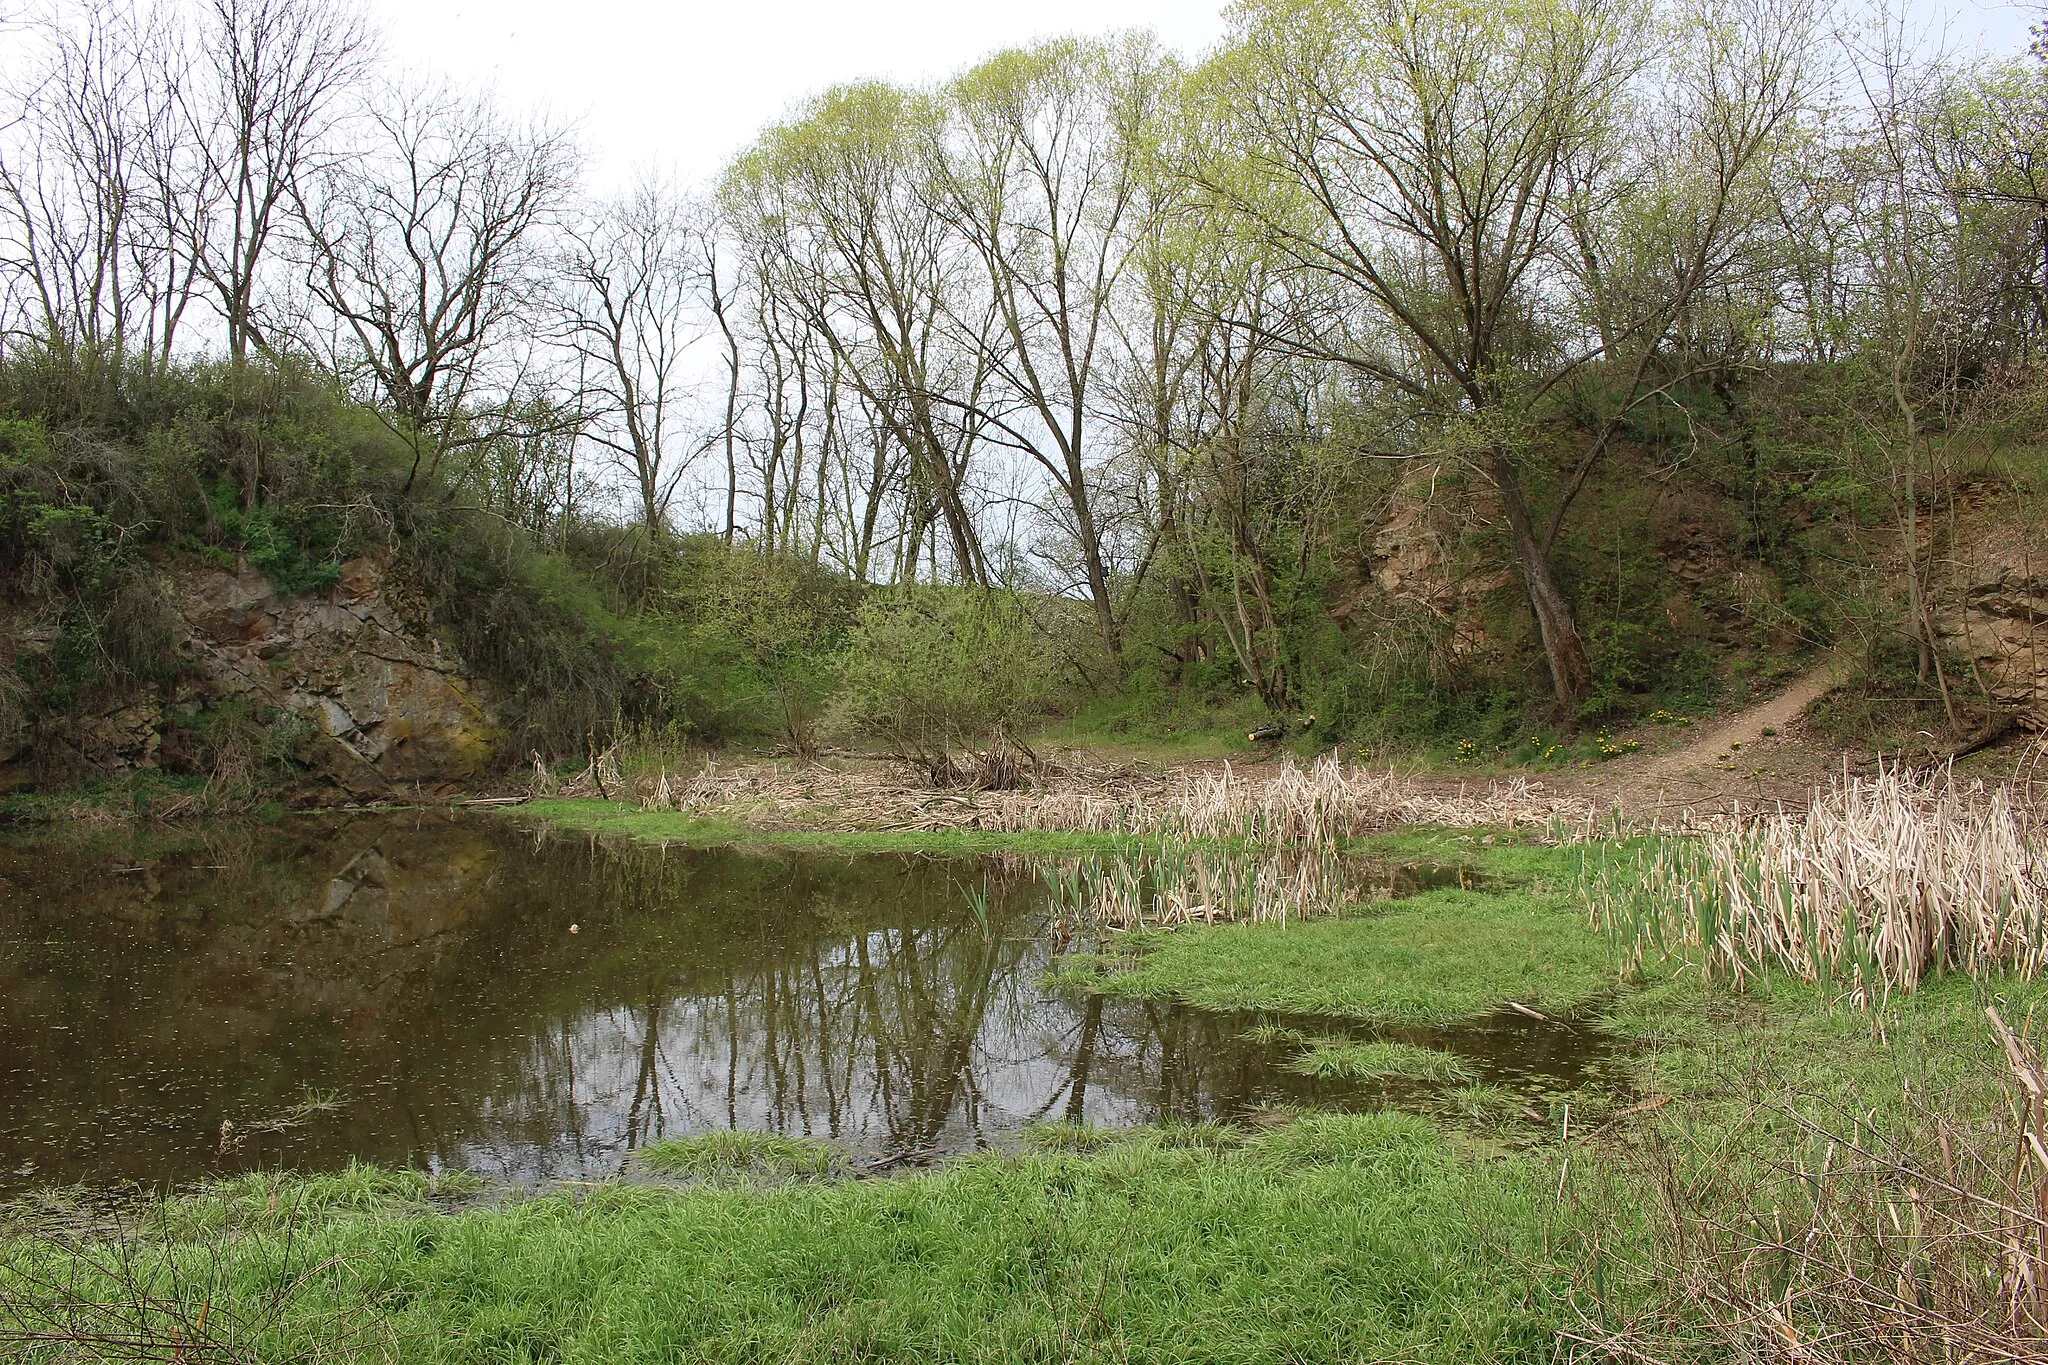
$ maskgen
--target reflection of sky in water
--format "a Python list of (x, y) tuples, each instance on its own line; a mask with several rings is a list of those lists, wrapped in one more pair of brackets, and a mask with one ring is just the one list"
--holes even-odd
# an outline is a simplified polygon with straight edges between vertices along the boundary
[[(79, 1180), (181, 1180), (248, 1166), (338, 1167), (351, 1159), (469, 1169), (519, 1179), (616, 1174), (631, 1150), (664, 1137), (732, 1127), (827, 1137), (874, 1158), (952, 1152), (1005, 1142), (1033, 1120), (1080, 1118), (1103, 1126), (1230, 1115), (1261, 1103), (1329, 1101), (1332, 1087), (1282, 1069), (1286, 1046), (1247, 1043), (1244, 1019), (1161, 1005), (1048, 995), (1038, 985), (1053, 960), (1037, 879), (1016, 869), (895, 856), (858, 858), (600, 846), (583, 839), (539, 838), (500, 822), (411, 816), (209, 830), (200, 847), (82, 853), (54, 841), (0, 840), (0, 1184)], [(1453, 1045), (1568, 1082), (1584, 1059), (1525, 1020), (1509, 1019)], [(964, 885), (991, 887), (988, 937), (967, 911)], [(294, 1110), (310, 1093), (340, 1096), (334, 1110)]]
[[(232, 1166), (426, 1163), (522, 1178), (615, 1173), (631, 1149), (663, 1137), (733, 1126), (833, 1138), (871, 1156), (957, 1151), (1000, 1142), (1043, 1117), (1118, 1124), (1229, 1113), (1266, 1098), (1311, 1098), (1316, 1087), (1237, 1038), (1243, 1023), (1180, 1009), (1049, 996), (1037, 984), (1052, 961), (1036, 879), (1023, 872), (906, 857), (843, 858), (602, 847), (577, 839), (538, 839), (499, 823), (409, 817), (215, 831), (200, 849), (83, 853), (52, 842), (0, 841), (0, 1181), (192, 1178)], [(993, 894), (988, 938), (969, 915), (961, 886), (988, 877)], [(310, 1089), (342, 1096), (339, 1110), (294, 1113)]]
[[(818, 951), (799, 974), (775, 968), (640, 1007), (612, 1006), (566, 1021), (558, 1034), (527, 1038), (516, 1089), (487, 1097), (477, 1130), (460, 1138), (445, 1159), (472, 1170), (525, 1177), (615, 1168), (628, 1150), (662, 1138), (726, 1127), (830, 1138), (875, 1155), (966, 1150), (999, 1142), (1030, 1122), (1061, 1118), (1117, 1126), (1235, 1108), (1252, 1096), (1215, 1093), (1175, 1104), (1183, 1069), (1166, 1061), (1178, 1045), (1227, 1049), (1234, 1027), (1184, 1011), (1045, 996), (1035, 984), (1053, 959), (1040, 942), (1007, 939), (986, 945), (972, 933), (887, 930)], [(550, 1128), (561, 1136), (542, 1150), (518, 1137)], [(904, 1025), (928, 1020), (930, 1032)]]

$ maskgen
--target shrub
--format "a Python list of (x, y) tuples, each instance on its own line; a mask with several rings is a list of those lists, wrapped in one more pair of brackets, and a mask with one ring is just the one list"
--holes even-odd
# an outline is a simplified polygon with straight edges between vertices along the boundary
[(647, 625), (656, 633), (659, 670), (668, 684), (671, 704), (695, 732), (713, 739), (772, 735), (802, 754), (816, 750), (821, 722), (836, 687), (840, 654), (860, 598), (861, 584), (798, 557), (704, 534), (686, 539), (665, 562), (663, 586), (652, 604)]
[(838, 731), (879, 744), (920, 765), (936, 784), (951, 784), (961, 778), (953, 757), (962, 750), (982, 752), (1008, 745), (1015, 730), (1047, 706), (1057, 680), (1043, 637), (1034, 629), (1019, 600), (1008, 594), (917, 587), (872, 600), (861, 607), (840, 663), (841, 687), (830, 718)]

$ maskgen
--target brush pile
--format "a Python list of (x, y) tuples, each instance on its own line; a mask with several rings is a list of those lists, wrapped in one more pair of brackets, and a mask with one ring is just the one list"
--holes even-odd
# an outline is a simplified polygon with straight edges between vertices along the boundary
[(1736, 982), (1767, 969), (1787, 970), (1806, 981), (1847, 981), (1854, 991), (1911, 989), (1933, 971), (2035, 976), (2048, 956), (2048, 820), (2006, 788), (1965, 787), (1948, 776), (1919, 777), (1899, 768), (1882, 768), (1872, 777), (1841, 776), (1801, 814), (1782, 812), (1732, 818), (1694, 839), (1662, 841), (1643, 854), (1606, 862), (1589, 877), (1586, 893), (1595, 919), (1614, 939), (1625, 963), (1673, 955), (1696, 963), (1711, 976)]

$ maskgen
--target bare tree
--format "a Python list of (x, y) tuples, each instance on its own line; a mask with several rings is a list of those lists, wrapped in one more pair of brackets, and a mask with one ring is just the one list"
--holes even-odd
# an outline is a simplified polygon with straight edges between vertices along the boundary
[(195, 46), (195, 61), (182, 93), (182, 117), (200, 163), (184, 188), (182, 226), (199, 274), (224, 322), (229, 357), (238, 362), (268, 343), (268, 329), (259, 314), (259, 277), (277, 233), (292, 209), (294, 183), (326, 163), (336, 149), (331, 140), (348, 94), (370, 73), (376, 42), (360, 12), (335, 0), (206, 0)]
[(166, 360), (193, 284), (189, 258), (179, 250), (165, 170), (180, 158), (172, 97), (178, 78), (178, 35), (158, 13), (141, 13), (120, 0), (96, 0), (54, 12), (30, 28), (41, 52), (17, 75), (15, 141), (0, 154), (0, 219), (5, 221), (5, 266), (20, 307), (8, 326), (89, 355), (114, 370), (131, 361), (147, 369)]
[(701, 225), (670, 187), (649, 178), (619, 200), (598, 207), (571, 233), (562, 269), (571, 290), (568, 319), (570, 344), (587, 359), (598, 404), (590, 434), (632, 482), (641, 523), (652, 542), (664, 536), (680, 480), (708, 442), (686, 422), (690, 387), (686, 353), (706, 333), (704, 291), (719, 289), (708, 270)]
[(715, 230), (704, 233), (707, 300), (725, 347), (726, 390), (723, 427), (721, 432), (726, 477), (723, 536), (728, 544), (734, 540), (737, 530), (738, 470), (737, 451), (740, 393), (744, 371), (743, 361), (729, 306), (737, 290), (729, 289), (721, 277), (719, 236)]
[(443, 86), (398, 85), (379, 88), (368, 102), (352, 155), (335, 159), (291, 186), (292, 200), (304, 239), (307, 286), (328, 329), (326, 348), (339, 373), (367, 381), (373, 401), (396, 416), (432, 461), (456, 438), (447, 428), (468, 418), (480, 400), (494, 401), (517, 385), (487, 372), (495, 347), (515, 322), (535, 323), (545, 258), (544, 234), (560, 214), (576, 181), (576, 154), (566, 133), (544, 125), (511, 127), (483, 96), (459, 95)]

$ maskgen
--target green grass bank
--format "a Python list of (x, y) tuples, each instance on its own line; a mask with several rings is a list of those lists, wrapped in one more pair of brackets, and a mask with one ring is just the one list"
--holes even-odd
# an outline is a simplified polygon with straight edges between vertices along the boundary
[[(2035, 985), (1947, 978), (1863, 1009), (1827, 990), (1768, 979), (1737, 996), (1670, 969), (1619, 981), (1570, 889), (1577, 853), (1415, 830), (1375, 844), (1386, 855), (1462, 850), (1490, 880), (1362, 907), (1344, 918), (1281, 926), (1195, 928), (1136, 936), (1137, 952), (1071, 967), (1068, 985), (1199, 1004), (1415, 1024), (1464, 1018), (1510, 1000), (1620, 1033), (1632, 1047), (1626, 1091), (1505, 1144), (1447, 1115), (1304, 1113), (1245, 1128), (1038, 1129), (1020, 1152), (982, 1154), (909, 1175), (858, 1179), (846, 1154), (798, 1140), (726, 1134), (660, 1145), (638, 1158), (628, 1179), (520, 1195), (391, 1171), (246, 1179), (173, 1201), (117, 1239), (104, 1219), (52, 1198), (10, 1208), (0, 1246), (0, 1327), (32, 1362), (79, 1359), (74, 1342), (27, 1343), (21, 1332), (122, 1335), (185, 1358), (482, 1361), (1282, 1361), (1555, 1362), (1594, 1341), (1664, 1360), (1750, 1359), (1706, 1292), (1774, 1291), (1804, 1334), (1848, 1309), (1810, 1295), (1813, 1271), (1757, 1259), (1754, 1247), (1799, 1234), (1849, 1195), (1810, 1184), (1823, 1150), (1880, 1214), (1893, 1189), (1841, 1147), (1922, 1155), (1942, 1141), (2002, 1154), (2004, 1065), (1982, 1022), (1987, 1003), (2020, 1020), (2048, 993)], [(1424, 1049), (1335, 1041), (1307, 1061), (1338, 1073), (1467, 1080)], [(1456, 1092), (1477, 1117), (1496, 1097), (1469, 1083)], [(618, 834), (676, 827), (623, 812)]]
[[(669, 1189), (622, 1184), (455, 1213), (425, 1211), (389, 1197), (320, 1208), (317, 1183), (228, 1198), (220, 1212), (237, 1230), (222, 1258), (216, 1229), (181, 1229), (150, 1261), (155, 1276), (251, 1311), (287, 1286), (272, 1321), (258, 1323), (250, 1345), (264, 1358), (289, 1358), (344, 1341), (406, 1360), (616, 1362), (811, 1360), (1543, 1360), (1565, 1312), (1552, 1275), (1576, 1240), (1548, 1205), (1542, 1158), (1476, 1159), (1449, 1146), (1417, 1118), (1376, 1115), (1312, 1118), (1220, 1149), (1148, 1134), (1092, 1152), (977, 1157), (918, 1178)], [(12, 1269), (75, 1278), (76, 1266), (24, 1258), (17, 1248)], [(119, 1285), (87, 1281), (87, 1294), (116, 1295)]]

